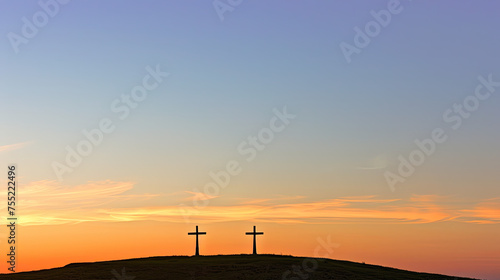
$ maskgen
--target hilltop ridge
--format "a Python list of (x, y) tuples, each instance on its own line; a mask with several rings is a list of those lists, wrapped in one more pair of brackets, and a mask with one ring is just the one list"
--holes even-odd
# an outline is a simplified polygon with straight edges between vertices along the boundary
[(321, 280), (325, 279), (348, 280), (374, 280), (378, 279), (391, 280), (401, 279), (412, 280), (461, 280), (472, 279), (434, 274), (414, 272), (379, 266), (338, 260), (324, 259), (315, 259), (299, 257), (274, 255), (219, 255), (217, 256), (203, 256), (191, 257), (183, 256), (155, 257), (88, 263), (72, 263), (60, 268), (12, 274), (1, 274), (0, 279), (19, 280), (37, 279), (52, 280), (96, 280), (101, 279), (112, 280), (151, 280), (168, 279), (173, 280), (177, 279), (188, 280), (223, 279), (295, 280), (302, 279)]

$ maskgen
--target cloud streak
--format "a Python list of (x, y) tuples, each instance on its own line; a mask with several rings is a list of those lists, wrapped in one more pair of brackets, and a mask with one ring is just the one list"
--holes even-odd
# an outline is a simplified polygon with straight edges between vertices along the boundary
[(25, 147), (33, 143), (31, 142), (21, 142), (23, 143), (19, 143), (13, 144), (0, 146), (0, 153), (15, 150), (20, 149)]
[[(500, 223), (500, 198), (486, 200), (470, 204), (454, 201), (448, 198), (430, 195), (424, 196), (414, 195), (407, 199), (384, 199), (374, 196), (347, 197), (314, 201), (305, 201), (306, 197), (281, 197), (270, 199), (244, 200), (232, 205), (213, 205), (198, 209), (189, 207), (182, 209), (175, 205), (152, 206), (151, 199), (165, 195), (157, 194), (127, 194), (135, 185), (131, 182), (99, 181), (73, 187), (64, 186), (54, 181), (39, 181), (25, 185), (19, 195), (24, 215), (19, 222), (25, 226), (66, 224), (88, 222), (158, 221), (184, 223), (186, 214), (195, 222), (225, 222), (249, 220), (263, 222), (307, 224), (364, 223), (433, 223), (447, 221), (470, 223), (493, 224)], [(135, 207), (122, 207), (132, 200), (140, 205)], [(188, 193), (194, 197), (197, 193)]]

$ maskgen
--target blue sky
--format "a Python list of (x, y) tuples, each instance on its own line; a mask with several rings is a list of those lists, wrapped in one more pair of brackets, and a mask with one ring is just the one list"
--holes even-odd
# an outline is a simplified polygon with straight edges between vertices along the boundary
[[(101, 118), (111, 118), (117, 126), (81, 165), (64, 177), (64, 184), (75, 185), (104, 180), (135, 182), (136, 186), (130, 193), (172, 193), (188, 191), (207, 182), (209, 171), (222, 169), (229, 159), (242, 159), (237, 150), (237, 145), (267, 125), (275, 108), (286, 108), (298, 117), (251, 163), (245, 165), (243, 174), (234, 180), (235, 187), (224, 191), (230, 197), (306, 196), (310, 199), (371, 195), (393, 198), (432, 194), (484, 200), (499, 195), (497, 174), (500, 106), (500, 90), (480, 106), (458, 131), (450, 130), (442, 116), (446, 110), (473, 93), (480, 76), (492, 75), (494, 81), (500, 80), (499, 4), (494, 1), (402, 1), (400, 14), (392, 14), (390, 23), (348, 63), (339, 46), (343, 42), (354, 45), (355, 27), (364, 28), (373, 18), (369, 11), (387, 9), (388, 1), (244, 1), (220, 20), (211, 1), (191, 1), (187, 4), (179, 1), (72, 1), (60, 7), (60, 11), (26, 44), (21, 44), (16, 55), (8, 37), (9, 32), (22, 34), (23, 17), (29, 18), (42, 9), (36, 1), (0, 1), (0, 92), (1, 96), (0, 147), (22, 143), (22, 149), (9, 149), (2, 153), (0, 164), (18, 163), (25, 181), (56, 180), (51, 163), (64, 161), (66, 145), (73, 147), (83, 138), (82, 130), (96, 128)], [(407, 156), (415, 147), (414, 140), (425, 138), (437, 127), (444, 127), (450, 139), (393, 194), (384, 179), (384, 170), (396, 170), (400, 153)], [(140, 83), (147, 72), (144, 68), (157, 65), (170, 74), (123, 122), (110, 109), (111, 103)], [(165, 198), (164, 204), (177, 205), (176, 199)]]
[[(243, 3), (225, 15), (222, 23), (210, 2), (201, 1), (180, 5), (174, 1), (121, 2), (74, 2), (61, 6), (59, 13), (15, 54), (6, 35), (1, 46), (3, 107), (3, 129), (12, 132), (3, 136), (2, 144), (30, 141), (38, 162), (32, 179), (52, 179), (48, 165), (62, 156), (66, 145), (75, 144), (81, 137), (81, 130), (93, 128), (101, 118), (110, 115), (110, 101), (129, 91), (143, 76), (147, 65), (159, 65), (172, 75), (121, 125), (99, 152), (105, 165), (119, 164), (131, 172), (134, 161), (119, 157), (124, 151), (141, 154), (141, 161), (159, 164), (164, 160), (154, 156), (151, 150), (160, 150), (180, 161), (186, 153), (198, 154), (200, 169), (218, 164), (234, 151), (234, 147), (268, 119), (272, 108), (285, 105), (300, 116), (292, 131), (281, 140), (290, 146), (288, 153), (306, 157), (314, 169), (327, 165), (350, 165), (383, 154), (394, 159), (399, 152), (407, 150), (415, 138), (426, 136), (433, 128), (442, 125), (442, 113), (454, 103), (460, 101), (474, 89), (478, 76), (497, 72), (499, 61), (497, 53), (500, 42), (496, 35), (495, 2), (417, 2), (401, 1), (402, 12), (392, 16), (391, 22), (358, 54), (353, 55), (351, 63), (347, 63), (339, 47), (342, 41), (353, 45), (354, 27), (362, 27), (373, 18), (368, 11), (385, 9), (388, 1), (360, 1), (355, 4), (343, 2), (299, 2)], [(41, 8), (34, 1), (2, 1), (2, 34), (21, 33), (22, 17), (30, 17)], [(489, 137), (499, 137), (491, 128), (492, 120), (498, 118), (497, 99), (492, 98), (467, 124), (455, 141), (466, 143), (476, 132)], [(87, 180), (89, 176), (75, 174), (76, 181)]]

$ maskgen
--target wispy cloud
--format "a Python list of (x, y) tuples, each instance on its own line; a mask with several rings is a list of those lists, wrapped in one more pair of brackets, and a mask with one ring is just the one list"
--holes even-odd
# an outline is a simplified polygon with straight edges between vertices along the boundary
[(461, 211), (462, 214), (462, 218), (465, 222), (483, 224), (493, 224), (500, 223), (500, 198), (492, 198), (494, 199), (489, 199), (478, 204), (472, 209), (466, 209)]
[[(359, 222), (370, 223), (430, 223), (453, 220), (462, 217), (460, 213), (461, 209), (452, 209), (445, 198), (427, 196), (415, 196), (409, 199), (382, 199), (372, 196), (367, 197), (351, 197), (308, 202), (302, 202), (271, 205), (259, 203), (262, 201), (250, 201), (246, 204), (221, 206), (207, 206), (202, 209), (190, 208), (183, 209), (182, 213), (174, 207), (165, 207), (126, 209), (112, 209), (108, 214), (117, 217), (123, 217), (127, 219), (142, 219), (147, 218), (158, 221), (181, 222), (183, 213), (189, 215), (190, 219), (202, 222), (223, 222), (249, 220), (265, 222), (330, 224), (335, 223), (355, 223)], [(260, 202), (254, 205), (253, 202)]]
[[(239, 201), (239, 203), (228, 205), (210, 205), (200, 209), (189, 207), (181, 209), (176, 205), (152, 206), (152, 199), (165, 194), (127, 194), (135, 185), (131, 182), (99, 181), (73, 187), (64, 186), (54, 181), (39, 181), (25, 185), (20, 194), (20, 204), (23, 208), (23, 215), (20, 221), (23, 225), (48, 225), (100, 221), (116, 222), (123, 221), (159, 221), (184, 223), (184, 215), (189, 215), (191, 220), (201, 222), (224, 222), (250, 220), (263, 222), (327, 224), (342, 223), (432, 223), (446, 221), (489, 224), (500, 223), (500, 198), (491, 199), (470, 203), (454, 200), (450, 198), (432, 195), (415, 195), (405, 199), (385, 199), (375, 196), (367, 196), (347, 197), (305, 202), (306, 197), (298, 196), (290, 197), (284, 196), (275, 198)], [(187, 192), (198, 199), (213, 199), (193, 192)], [(130, 201), (134, 202), (135, 207), (125, 207)]]
[[(132, 189), (134, 184), (130, 182), (115, 182), (111, 181), (89, 182), (83, 185), (71, 187), (61, 185), (56, 181), (38, 181), (23, 185), (19, 193), (19, 205), (22, 205), (23, 213), (20, 223), (27, 225), (36, 225), (55, 224), (76, 223), (90, 221), (97, 221), (114, 220), (113, 218), (100, 214), (102, 210), (111, 207), (118, 202), (133, 200), (146, 200), (159, 195), (153, 194), (129, 195), (124, 193)], [(1, 209), (5, 209), (4, 205)]]
[(240, 199), (242, 200), (241, 204), (256, 204), (260, 205), (267, 204), (275, 204), (278, 202), (291, 201), (298, 200), (306, 198), (305, 196), (280, 196), (278, 197), (272, 198), (252, 199)]
[(0, 153), (3, 152), (11, 151), (13, 150), (20, 149), (29, 145), (33, 143), (31, 142), (21, 142), (23, 143), (19, 143), (13, 144), (0, 146)]

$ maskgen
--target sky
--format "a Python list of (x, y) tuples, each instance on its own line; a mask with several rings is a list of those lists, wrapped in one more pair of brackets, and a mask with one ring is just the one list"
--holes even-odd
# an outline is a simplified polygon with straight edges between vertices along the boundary
[[(7, 187), (7, 166), (16, 165), (18, 230), (16, 272), (57, 267), (73, 262), (94, 261), (165, 255), (192, 255), (195, 241), (186, 233), (198, 226), (209, 234), (200, 238), (201, 254), (250, 253), (252, 239), (243, 234), (254, 226), (266, 233), (258, 238), (258, 252), (350, 260), (419, 271), (500, 280), (500, 197), (498, 163), (500, 158), (498, 121), (500, 114), (499, 4), (494, 1), (212, 1), (15, 1), (1, 0), (0, 5), (0, 165), (6, 171), (0, 180)], [(0, 219), (7, 221), (7, 191), (0, 194)], [(0, 232), (2, 253), (8, 249), (6, 227)], [(8, 272), (8, 266), (2, 261), (0, 272)]]

